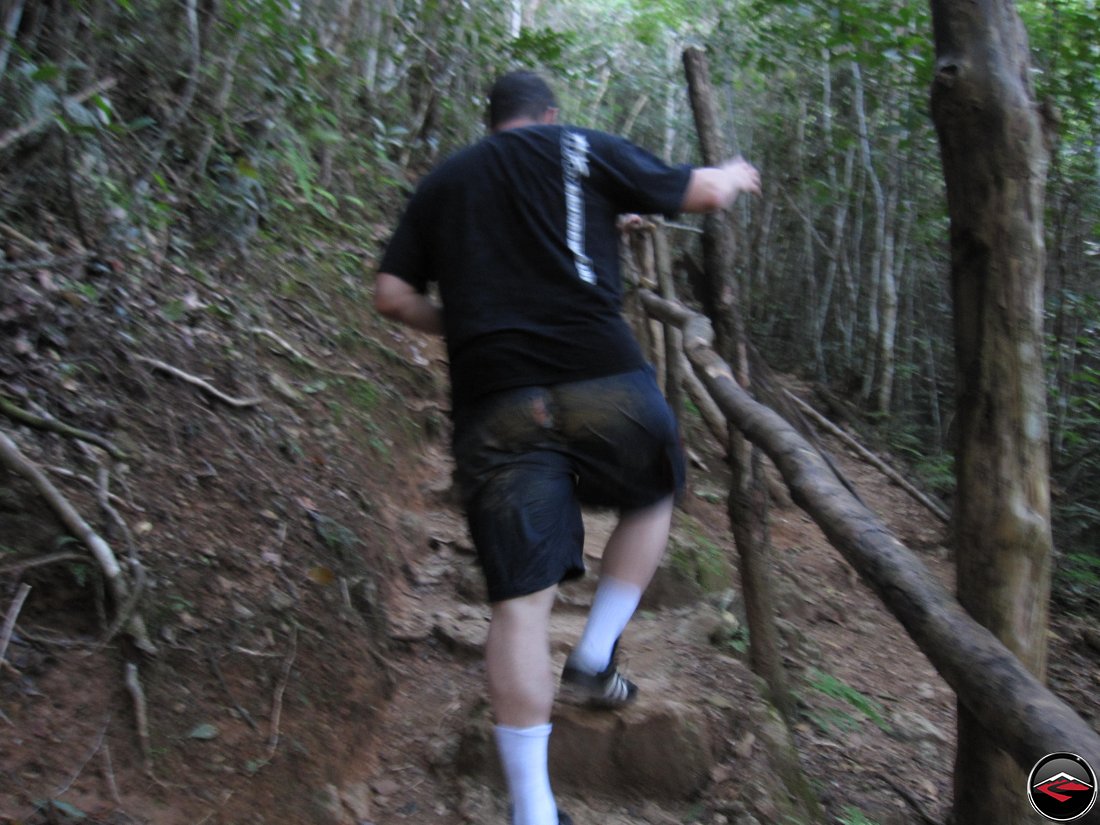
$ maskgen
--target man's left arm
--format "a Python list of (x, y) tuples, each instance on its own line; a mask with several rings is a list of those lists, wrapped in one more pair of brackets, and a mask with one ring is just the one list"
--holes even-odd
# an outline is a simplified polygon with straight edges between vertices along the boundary
[(380, 272), (376, 279), (374, 295), (374, 304), (379, 313), (386, 317), (423, 332), (439, 335), (444, 333), (442, 308), (427, 295), (418, 291), (413, 285), (392, 273)]

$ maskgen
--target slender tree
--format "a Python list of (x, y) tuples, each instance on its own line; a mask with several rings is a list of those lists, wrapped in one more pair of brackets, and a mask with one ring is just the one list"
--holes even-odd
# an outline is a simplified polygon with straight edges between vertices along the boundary
[[(773, 704), (789, 717), (794, 708), (782, 663), (777, 629), (774, 622), (775, 602), (769, 570), (770, 540), (767, 519), (768, 494), (763, 482), (761, 457), (738, 429), (731, 427), (729, 432), (731, 485), (728, 508), (737, 547), (743, 594), (750, 628), (750, 664), (767, 683)], [(733, 270), (735, 240), (732, 226), (726, 215), (708, 215), (704, 245), (706, 290), (700, 297), (715, 328), (718, 345), (725, 360), (734, 370), (737, 382), (747, 390), (752, 384), (749, 357), (749, 344), (738, 300), (738, 289)], [(706, 55), (702, 50), (693, 47), (685, 50), (683, 57), (704, 160), (712, 165), (720, 163), (727, 154), (717, 124), (717, 114)]]
[[(951, 277), (954, 302), (958, 432), (955, 530), (959, 601), (1041, 679), (1045, 671), (1051, 551), (1046, 405), (1042, 352), (1044, 244), (1042, 216), (1048, 156), (1044, 125), (1032, 90), (1027, 35), (1011, 0), (931, 0), (937, 60), (931, 96), (932, 115), (939, 134), (950, 219)], [(955, 812), (958, 825), (995, 822), (1002, 825), (1035, 821), (1024, 795), (1024, 773), (1008, 755), (994, 747), (974, 716), (960, 706), (955, 777)]]

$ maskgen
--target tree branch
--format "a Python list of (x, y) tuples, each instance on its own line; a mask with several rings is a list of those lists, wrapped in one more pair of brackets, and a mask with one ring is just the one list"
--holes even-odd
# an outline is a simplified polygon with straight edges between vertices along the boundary
[(822, 428), (856, 450), (858, 454), (886, 475), (912, 498), (923, 506), (944, 524), (950, 524), (950, 515), (937, 503), (905, 479), (902, 475), (844, 431), (804, 401), (788, 391), (784, 391), (793, 402)]

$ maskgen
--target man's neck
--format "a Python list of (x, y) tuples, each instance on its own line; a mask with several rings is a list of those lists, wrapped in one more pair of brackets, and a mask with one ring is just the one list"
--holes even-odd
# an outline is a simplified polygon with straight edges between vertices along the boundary
[(538, 125), (541, 121), (528, 117), (522, 117), (509, 120), (495, 126), (492, 130), (494, 134), (513, 129), (521, 128), (534, 125)]
[(512, 129), (535, 125), (546, 125), (556, 123), (559, 109), (551, 108), (538, 117), (533, 117), (525, 115), (509, 119), (491, 128), (491, 132), (494, 134)]

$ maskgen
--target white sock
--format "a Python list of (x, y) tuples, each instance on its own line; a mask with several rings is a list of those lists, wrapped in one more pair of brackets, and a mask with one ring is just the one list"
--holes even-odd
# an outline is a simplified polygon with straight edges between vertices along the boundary
[(640, 601), (643, 590), (636, 585), (603, 575), (599, 581), (587, 622), (581, 638), (569, 657), (570, 663), (583, 671), (597, 673), (606, 669), (610, 662), (613, 646), (631, 619)]
[(550, 786), (548, 771), (548, 744), (552, 725), (547, 724), (521, 728), (499, 725), (495, 727), (497, 745), (514, 809), (512, 825), (558, 825), (557, 807)]

